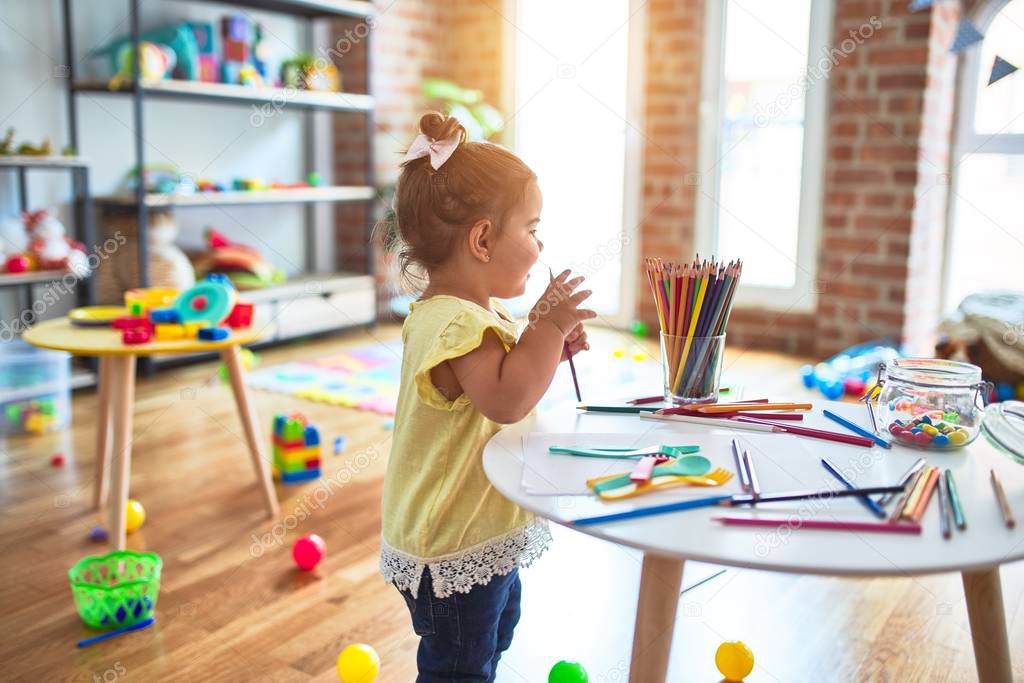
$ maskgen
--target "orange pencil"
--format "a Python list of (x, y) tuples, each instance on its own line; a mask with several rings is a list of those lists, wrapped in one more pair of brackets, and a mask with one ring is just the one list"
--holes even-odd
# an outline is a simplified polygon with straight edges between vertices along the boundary
[(930, 474), (931, 469), (923, 469), (920, 472), (907, 498), (901, 509), (899, 517), (910, 517), (911, 513), (916, 507), (928, 478)]
[(733, 412), (739, 409), (746, 411), (754, 411), (809, 410), (813, 407), (811, 403), (774, 403), (740, 404), (733, 403), (731, 404), (714, 404), (706, 405), (695, 408), (697, 411), (705, 413), (712, 413)]
[(910, 517), (915, 523), (920, 523), (935, 488), (939, 472), (939, 467), (932, 467), (929, 473), (928, 479), (926, 481), (920, 497), (914, 510)]

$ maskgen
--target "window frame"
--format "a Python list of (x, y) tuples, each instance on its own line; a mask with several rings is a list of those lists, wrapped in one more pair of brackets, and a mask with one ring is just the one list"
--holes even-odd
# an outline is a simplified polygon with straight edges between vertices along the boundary
[[(795, 283), (790, 287), (771, 287), (741, 283), (736, 295), (736, 306), (740, 308), (761, 308), (791, 312), (813, 312), (817, 305), (817, 267), (823, 210), (828, 114), (828, 78), (812, 81), (805, 92), (803, 154), (800, 192)], [(724, 0), (705, 0), (704, 37), (698, 149), (698, 163), (695, 242), (696, 253), (713, 254), (718, 240), (718, 213), (721, 178), (718, 156), (721, 140), (721, 120), (724, 109), (724, 56), (727, 4)], [(832, 40), (834, 0), (811, 0), (809, 35), (807, 50), (808, 69), (812, 66), (823, 52), (827, 53)], [(725, 258), (743, 255), (718, 255)]]
[[(940, 293), (940, 312), (952, 311), (960, 302), (950, 302), (948, 286), (953, 263), (952, 247), (956, 218), (957, 190), (960, 177), (960, 168), (964, 159), (974, 154), (988, 153), (1024, 156), (1024, 133), (980, 134), (975, 131), (976, 104), (981, 74), (981, 52), (980, 43), (962, 54), (957, 66), (954, 106), (953, 137), (950, 156), (949, 191), (947, 195), (942, 267), (942, 285)], [(974, 8), (967, 16), (981, 32), (985, 34), (993, 21), (1011, 0), (989, 0)], [(1011, 74), (1010, 78), (1024, 75)]]

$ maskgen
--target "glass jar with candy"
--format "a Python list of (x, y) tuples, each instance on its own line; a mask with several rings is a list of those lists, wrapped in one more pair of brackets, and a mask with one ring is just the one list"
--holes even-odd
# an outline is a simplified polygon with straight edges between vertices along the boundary
[(877, 430), (888, 432), (896, 443), (917, 448), (941, 450), (960, 448), (972, 442), (979, 435), (984, 408), (984, 397), (988, 395), (989, 383), (982, 381), (980, 368), (971, 364), (941, 359), (901, 358), (880, 365), (878, 381), (877, 413), (874, 417)]

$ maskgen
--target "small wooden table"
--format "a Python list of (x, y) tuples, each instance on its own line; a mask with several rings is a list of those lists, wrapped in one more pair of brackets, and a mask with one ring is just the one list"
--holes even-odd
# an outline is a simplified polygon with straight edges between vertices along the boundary
[[(1005, 528), (989, 482), (990, 467), (999, 473), (1010, 501), (1019, 515), (1024, 501), (1024, 470), (989, 444), (983, 436), (964, 449), (945, 452), (922, 451), (896, 445), (890, 450), (861, 448), (827, 441), (804, 440), (810, 451), (795, 447), (793, 435), (771, 434), (772, 448), (752, 453), (760, 462), (761, 481), (777, 489), (817, 489), (830, 484), (818, 460), (825, 456), (842, 469), (858, 470), (857, 483), (868, 486), (891, 484), (920, 456), (929, 464), (951, 469), (965, 510), (967, 529), (946, 540), (941, 537), (936, 503), (931, 503), (923, 519), (921, 536), (793, 530), (784, 536), (771, 529), (724, 528), (709, 518), (722, 514), (722, 508), (705, 508), (570, 529), (644, 551), (629, 680), (634, 683), (660, 683), (666, 679), (684, 562), (689, 559), (723, 565), (804, 574), (858, 577), (910, 576), (944, 572), (961, 573), (979, 679), (985, 683), (1011, 683), (1012, 671), (999, 572), (999, 565), (1024, 559), (1024, 528)], [(635, 446), (662, 443), (686, 444), (686, 434), (723, 434), (743, 439), (754, 433), (685, 423), (642, 420), (633, 415), (581, 414), (574, 410), (558, 409), (541, 413), (497, 433), (484, 448), (483, 465), (488, 478), (503, 496), (553, 523), (568, 524), (569, 519), (650, 505), (642, 498), (608, 504), (591, 497), (574, 497), (567, 507), (565, 497), (526, 494), (521, 485), (524, 462), (524, 435), (532, 432), (635, 435)], [(825, 508), (779, 503), (762, 508), (770, 516), (794, 516), (798, 521), (807, 510), (828, 519), (833, 509), (845, 515), (873, 520), (853, 499), (836, 499)], [(809, 426), (839, 431), (837, 425), (822, 416), (823, 407), (866, 425), (866, 412), (861, 404), (816, 401), (803, 422)], [(704, 453), (716, 467), (734, 468), (731, 453)], [(771, 481), (772, 464), (780, 475)], [(760, 514), (746, 509), (742, 514)]]
[[(122, 344), (120, 331), (105, 327), (96, 328), (73, 326), (66, 316), (41, 322), (25, 331), (21, 337), (27, 343), (44, 348), (68, 352), (75, 355), (99, 357), (98, 411), (94, 505), (98, 509), (109, 501), (111, 542), (116, 549), (124, 549), (126, 544), (126, 505), (129, 489), (136, 357), (148, 355), (218, 351), (228, 370), (232, 389), (254, 467), (270, 517), (277, 516), (279, 508), (258, 419), (244, 382), (244, 373), (238, 346), (256, 341), (266, 334), (266, 330), (234, 330), (227, 339), (210, 342), (188, 339), (152, 342), (140, 345)], [(112, 461), (113, 498), (109, 498), (110, 480), (107, 474)]]

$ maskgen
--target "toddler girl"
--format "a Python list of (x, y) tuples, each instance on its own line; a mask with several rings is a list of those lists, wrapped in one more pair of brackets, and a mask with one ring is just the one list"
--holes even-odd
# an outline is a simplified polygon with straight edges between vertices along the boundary
[(566, 271), (553, 279), (529, 317), (529, 324), (521, 336), (506, 310), (493, 299), (520, 296), (543, 247), (537, 235), (542, 199), (534, 174), (517, 156), (492, 143), (467, 141), (465, 131), (456, 119), (430, 112), (420, 119), (420, 134), (406, 154), (394, 201), (403, 272), (415, 269), (427, 283), (403, 325), (404, 352), (393, 442), (383, 493), (381, 572), (403, 595), (420, 639), (417, 658), (420, 683), (439, 681), (493, 681), (500, 654), (509, 647), (519, 615), (520, 591), (518, 567), (530, 565), (551, 540), (545, 523), (506, 499), (489, 484), (482, 467), (482, 447), (502, 426), (526, 418), (547, 389), (560, 360), (589, 347), (581, 322), (597, 314), (577, 307), (591, 292), (574, 290), (584, 281)]

